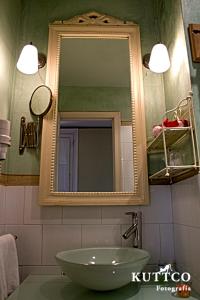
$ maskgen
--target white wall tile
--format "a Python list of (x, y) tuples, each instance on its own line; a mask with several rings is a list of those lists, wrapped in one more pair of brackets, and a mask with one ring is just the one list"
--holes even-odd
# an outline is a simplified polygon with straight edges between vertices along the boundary
[[(67, 249), (72, 249), (84, 247), (107, 246), (128, 246), (132, 247), (132, 242), (131, 238), (126, 241), (122, 238), (122, 234), (131, 223), (131, 216), (126, 216), (124, 212), (142, 210), (144, 223), (143, 230), (143, 247), (149, 251), (152, 257), (150, 263), (154, 264), (160, 262), (160, 260), (165, 254), (163, 251), (165, 244), (171, 237), (171, 231), (158, 224), (166, 222), (166, 227), (172, 221), (171, 210), (171, 200), (170, 187), (162, 186), (153, 186), (151, 189), (151, 202), (150, 206), (133, 206), (71, 207), (41, 207), (37, 204), (38, 198), (38, 187), (5, 187), (10, 200), (7, 204), (7, 218), (8, 222), (5, 230), (18, 236), (17, 244), (19, 256), (20, 265), (22, 265), (22, 273), (23, 279), (29, 272), (36, 273), (50, 272), (55, 273), (58, 269), (54, 256), (58, 252)], [(159, 225), (164, 233), (170, 236), (160, 240), (159, 231)], [(4, 226), (2, 225), (0, 229), (4, 233)], [(14, 207), (11, 201), (14, 197)], [(160, 250), (160, 242), (162, 246)], [(2, 203), (0, 201), (0, 208)]]
[(16, 243), (18, 252), (19, 264), (22, 265), (39, 265), (41, 264), (41, 260), (42, 238), (42, 227), (39, 225), (6, 225), (6, 233), (10, 233), (16, 235), (17, 237)]
[(24, 278), (23, 279), (22, 273), (23, 269), (22, 271), (22, 266), (19, 266), (19, 276), (20, 284), (22, 282)]
[[(142, 248), (150, 252), (151, 258), (149, 262), (151, 264), (166, 263), (170, 263), (174, 262), (174, 256), (173, 233), (173, 225), (171, 224), (143, 224), (142, 237), (142, 244), (143, 242)], [(133, 236), (130, 236), (130, 238), (126, 240), (122, 237), (122, 246), (125, 247), (133, 247)], [(121, 236), (127, 230), (129, 226), (127, 225), (121, 225)]]
[(172, 214), (171, 195), (170, 186), (150, 186), (150, 194), (151, 200), (149, 205), (145, 206), (114, 206), (102, 207), (102, 224), (131, 224), (131, 217), (125, 215), (125, 212), (130, 211), (136, 211), (140, 210), (142, 213), (143, 223), (167, 223), (172, 223)]
[(121, 145), (121, 158), (122, 160), (133, 161), (133, 144), (130, 142), (122, 142)]
[(0, 224), (5, 224), (5, 188), (4, 186), (0, 186)]
[(88, 206), (86, 207), (64, 207), (63, 210), (63, 224), (101, 224), (101, 207), (92, 206)]
[(174, 223), (181, 224), (200, 227), (200, 176), (198, 175), (178, 183), (172, 186), (173, 212)]
[(196, 228), (188, 227), (188, 232), (189, 240), (188, 238), (189, 258), (189, 270), (192, 274), (194, 276), (197, 278), (200, 278), (200, 238), (200, 228)]
[(191, 227), (183, 225), (179, 225), (175, 224), (174, 228), (175, 248), (175, 254), (176, 258), (177, 268), (180, 272), (189, 272), (191, 275), (193, 288), (198, 292), (200, 291), (199, 287), (200, 277), (199, 252), (200, 254), (200, 228)]
[(24, 203), (24, 187), (22, 186), (14, 186), (10, 187), (6, 187), (5, 206), (5, 224), (23, 224)]
[(160, 263), (163, 264), (173, 263), (175, 260), (174, 249), (173, 230), (173, 225), (171, 224), (160, 224), (160, 238), (161, 248), (160, 259)]
[(21, 272), (21, 279), (24, 280), (29, 274), (34, 275), (52, 275), (50, 274), (60, 275), (61, 273), (61, 268), (58, 266), (23, 266)]
[(25, 187), (25, 197), (24, 218), (24, 224), (61, 224), (62, 222), (62, 208), (57, 206), (40, 206), (38, 203), (38, 196), (39, 188), (36, 186), (29, 186)]
[(184, 267), (187, 269), (188, 269), (190, 262), (190, 256), (191, 254), (189, 248), (189, 231), (187, 226), (174, 224), (174, 241), (175, 255), (176, 263), (178, 267)]
[(149, 263), (152, 264), (156, 264), (160, 263), (160, 238), (159, 225), (157, 224), (143, 224), (143, 231), (142, 244), (143, 249), (147, 250), (149, 253), (151, 257)]
[(121, 126), (120, 129), (120, 135), (121, 143), (124, 142), (128, 142), (132, 141), (132, 126)]
[(5, 225), (0, 225), (0, 235), (3, 235), (5, 232)]
[(120, 225), (83, 225), (82, 228), (82, 247), (86, 247), (113, 246), (121, 246), (121, 234)]
[(131, 161), (124, 161), (126, 160), (122, 161), (122, 170), (123, 184), (123, 188), (125, 192), (132, 192), (134, 189), (134, 185), (133, 176), (134, 172), (133, 167), (133, 162)]
[[(199, 285), (200, 281), (200, 277), (197, 278), (193, 276), (192, 279), (192, 291), (194, 289), (196, 293), (200, 294), (200, 283)], [(198, 297), (199, 295), (196, 296)], [(197, 298), (195, 298), (197, 299), (199, 298)]]
[[(160, 235), (159, 224), (143, 224), (142, 227), (142, 248), (148, 251), (151, 257), (149, 261), (149, 264), (156, 264), (160, 263), (160, 256), (161, 252), (160, 247)], [(126, 240), (122, 238), (122, 246), (125, 247), (133, 247), (133, 236), (130, 236), (130, 238)], [(122, 234), (128, 229), (128, 225), (122, 225)]]
[(171, 194), (171, 190), (170, 186), (160, 186), (156, 185), (154, 186), (150, 186), (150, 205), (146, 206), (142, 206), (141, 209), (143, 213), (143, 222), (146, 223), (172, 223), (172, 213)]
[(69, 249), (81, 248), (81, 226), (79, 225), (43, 225), (43, 243), (42, 260), (42, 264), (45, 265), (56, 265), (56, 263), (55, 256), (57, 252), (63, 251)]
[(200, 266), (199, 262), (200, 246), (200, 192), (200, 176), (198, 175), (190, 178), (186, 180), (180, 182), (172, 186), (173, 219), (175, 224), (174, 225), (174, 233), (175, 255), (177, 266), (177, 268), (184, 272), (186, 271), (190, 273), (192, 277), (193, 287), (196, 291), (200, 292), (199, 286), (200, 278)]
[(10, 187), (6, 187), (5, 209), (5, 224), (23, 224), (24, 203), (24, 187), (22, 186), (8, 186)]
[(105, 206), (103, 207), (102, 208), (102, 224), (131, 224), (132, 220), (132, 218), (130, 215), (126, 215), (126, 212), (132, 211), (130, 212), (137, 211), (138, 209), (138, 207), (134, 206)]

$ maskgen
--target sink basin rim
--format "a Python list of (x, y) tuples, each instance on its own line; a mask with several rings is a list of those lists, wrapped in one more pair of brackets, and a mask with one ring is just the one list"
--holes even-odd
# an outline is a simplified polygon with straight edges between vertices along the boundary
[[(55, 255), (56, 259), (61, 260), (66, 263), (75, 265), (80, 266), (85, 266), (93, 268), (96, 267), (111, 267), (109, 266), (116, 267), (114, 266), (118, 267), (133, 264), (151, 257), (150, 256), (149, 254), (146, 250), (142, 249), (135, 248), (129, 247), (92, 247), (90, 248), (84, 248), (72, 249), (59, 252)], [(133, 256), (133, 260), (123, 261), (112, 264), (113, 263), (97, 263), (93, 264), (77, 262), (67, 259), (65, 259), (62, 255), (67, 253), (71, 254), (71, 253), (91, 251), (95, 251), (97, 250), (121, 250), (123, 251), (128, 250), (132, 251), (133, 250), (136, 252), (140, 252), (146, 255), (144, 255), (144, 256), (135, 260)]]

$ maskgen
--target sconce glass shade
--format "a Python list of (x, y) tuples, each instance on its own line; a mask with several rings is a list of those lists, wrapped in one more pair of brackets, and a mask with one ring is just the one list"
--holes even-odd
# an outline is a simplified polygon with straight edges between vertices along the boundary
[(17, 69), (23, 73), (26, 74), (35, 74), (38, 70), (38, 51), (36, 47), (34, 45), (30, 44), (25, 46), (24, 47), (21, 52), (20, 56), (17, 63)]
[(170, 61), (168, 51), (165, 45), (160, 43), (155, 45), (154, 45), (151, 52), (149, 64), (149, 68), (152, 72), (159, 73), (163, 73), (167, 71), (170, 67)]

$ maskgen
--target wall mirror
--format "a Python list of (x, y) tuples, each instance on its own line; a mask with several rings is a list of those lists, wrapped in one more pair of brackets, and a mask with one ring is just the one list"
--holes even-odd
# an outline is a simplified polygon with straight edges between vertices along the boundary
[(52, 101), (52, 93), (49, 87), (45, 86), (46, 85), (42, 85), (38, 87), (37, 87), (32, 94), (29, 104), (29, 108), (32, 115), (33, 114), (35, 116), (42, 117), (46, 114), (47, 114), (51, 107)]
[(49, 41), (46, 84), (51, 88), (53, 96), (53, 108), (44, 118), (43, 122), (40, 179), (40, 205), (139, 205), (148, 203), (148, 184), (146, 154), (146, 145), (142, 73), (139, 28), (137, 24), (122, 21), (110, 16), (100, 14), (95, 12), (91, 12), (65, 21), (57, 21), (49, 26)]

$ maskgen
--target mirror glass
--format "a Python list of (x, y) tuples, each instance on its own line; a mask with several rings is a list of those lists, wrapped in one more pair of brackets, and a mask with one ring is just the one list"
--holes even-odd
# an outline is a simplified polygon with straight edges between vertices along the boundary
[[(111, 192), (118, 191), (133, 192), (133, 155), (131, 111), (130, 70), (130, 59), (128, 38), (121, 39), (97, 38), (68, 38), (61, 38), (59, 73), (58, 102), (58, 110), (61, 115), (64, 112), (81, 112), (88, 113), (88, 119), (69, 119), (62, 117), (58, 123), (57, 150), (57, 172), (55, 190), (61, 192)], [(94, 112), (118, 112), (120, 117), (119, 133), (118, 131), (120, 143), (116, 146), (113, 139), (114, 131), (112, 119), (91, 119), (90, 113)], [(119, 162), (115, 160), (115, 146), (120, 148)], [(120, 173), (115, 174), (116, 164), (119, 164)], [(117, 176), (120, 183), (118, 186), (114, 184)]]
[(31, 113), (36, 116), (40, 116), (41, 117), (48, 113), (49, 109), (51, 108), (52, 100), (52, 93), (50, 89), (50, 88), (45, 85), (41, 85), (35, 89), (31, 97), (29, 105)]

